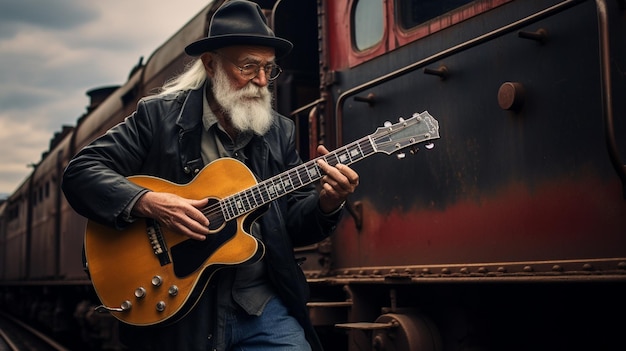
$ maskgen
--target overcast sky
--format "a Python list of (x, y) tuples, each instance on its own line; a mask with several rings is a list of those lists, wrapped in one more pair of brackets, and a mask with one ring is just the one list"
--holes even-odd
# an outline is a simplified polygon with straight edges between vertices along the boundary
[(210, 0), (157, 1), (149, 0), (0, 0), (0, 147), (0, 194), (9, 194), (14, 192), (32, 170), (28, 165), (40, 161), (42, 152), (46, 151), (54, 133), (60, 131), (63, 125), (75, 125), (77, 118), (85, 112), (89, 101), (86, 91), (98, 87), (124, 84), (132, 67), (138, 63), (142, 55), (146, 61), (151, 53), (208, 4)]

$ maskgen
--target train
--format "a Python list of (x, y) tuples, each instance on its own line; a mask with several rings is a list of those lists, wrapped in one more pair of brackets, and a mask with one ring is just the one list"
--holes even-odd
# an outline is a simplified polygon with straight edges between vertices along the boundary
[[(626, 0), (257, 0), (276, 34), (295, 43), (292, 53), (278, 62), (284, 72), (272, 85), (275, 110), (296, 121), (298, 151), (304, 160), (315, 158), (317, 144), (336, 149), (425, 112), (438, 121), (438, 140), (391, 152), (378, 152), (352, 166), (360, 175), (360, 186), (345, 204), (343, 218), (332, 236), (318, 244), (294, 249), (311, 288), (309, 312), (326, 350), (478, 351), (497, 350), (626, 350), (626, 181)], [(64, 168), (78, 150), (132, 113), (139, 99), (151, 93), (190, 62), (183, 47), (206, 34), (211, 16), (224, 0), (214, 0), (133, 69), (122, 85), (98, 87), (89, 91), (90, 105), (74, 126), (63, 126), (23, 183), (0, 206), (0, 309), (39, 324), (77, 349), (122, 350), (117, 334), (118, 319), (96, 311), (99, 300), (82, 265), (82, 245), (87, 221), (72, 210), (59, 188)]]

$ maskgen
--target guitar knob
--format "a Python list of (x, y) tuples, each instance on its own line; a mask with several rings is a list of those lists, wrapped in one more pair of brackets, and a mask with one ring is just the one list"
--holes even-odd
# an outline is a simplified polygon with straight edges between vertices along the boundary
[(153, 277), (151, 281), (153, 286), (157, 287), (162, 285), (163, 281), (161, 277), (157, 275)]
[(127, 301), (122, 302), (121, 307), (120, 305), (122, 311), (127, 311), (131, 309), (132, 307), (132, 303), (130, 301), (126, 300)]
[(392, 123), (389, 121), (385, 121), (383, 125), (385, 126), (383, 127), (388, 127), (392, 126)]
[(142, 287), (138, 287), (135, 291), (134, 294), (136, 297), (137, 298), (141, 298), (145, 297), (146, 293), (146, 289)]
[(406, 156), (406, 154), (404, 153), (399, 153), (396, 155), (397, 159), (401, 160), (399, 159), (404, 159)]
[(156, 310), (159, 312), (163, 312), (165, 310), (166, 306), (165, 302), (163, 301), (159, 301), (156, 305)]
[(172, 285), (168, 290), (169, 295), (172, 296), (177, 296), (178, 294), (179, 289), (178, 288), (176, 285)]

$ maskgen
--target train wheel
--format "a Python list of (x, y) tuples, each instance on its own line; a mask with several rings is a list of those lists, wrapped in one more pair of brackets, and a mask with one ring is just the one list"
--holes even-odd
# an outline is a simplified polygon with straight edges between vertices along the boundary
[(391, 324), (391, 328), (377, 330), (372, 337), (372, 349), (378, 351), (439, 351), (442, 349), (441, 344), (441, 339), (438, 331), (434, 324), (426, 317), (418, 314), (400, 314), (390, 313), (379, 316), (375, 323)]

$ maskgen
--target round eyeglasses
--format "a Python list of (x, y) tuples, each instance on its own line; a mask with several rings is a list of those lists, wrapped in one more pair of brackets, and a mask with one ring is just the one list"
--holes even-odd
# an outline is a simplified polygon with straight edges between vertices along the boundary
[(212, 52), (221, 57), (234, 66), (239, 70), (241, 75), (246, 79), (251, 80), (257, 77), (261, 69), (262, 68), (268, 81), (274, 81), (282, 73), (282, 69), (277, 64), (273, 63), (269, 63), (263, 66), (256, 63), (250, 63), (240, 66), (235, 62), (231, 59), (217, 52)]

